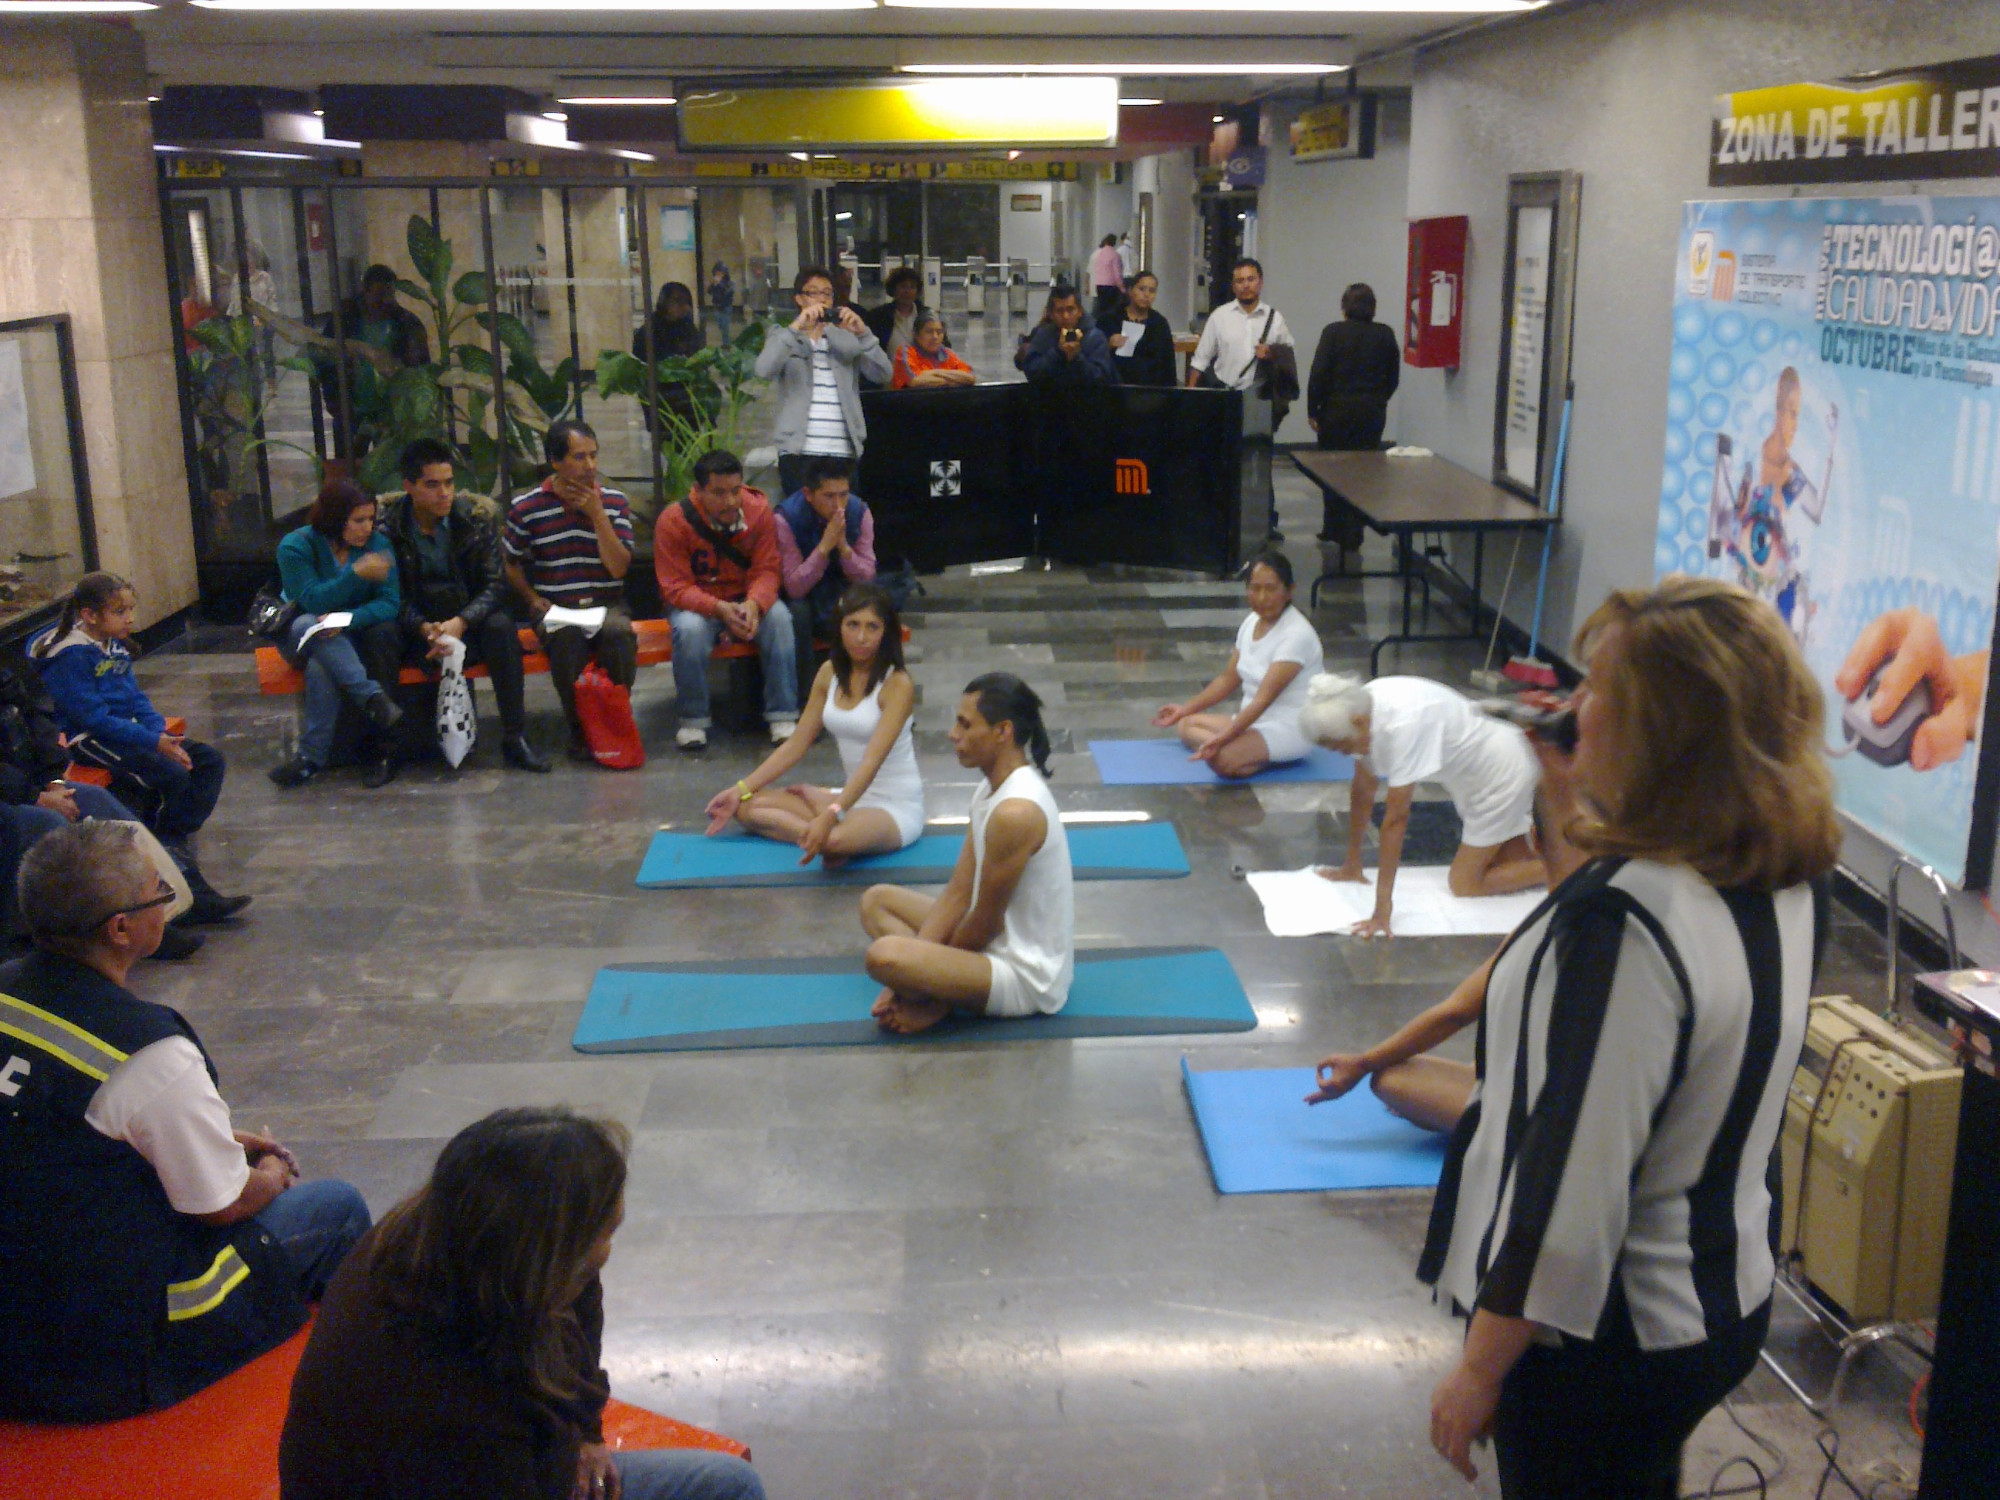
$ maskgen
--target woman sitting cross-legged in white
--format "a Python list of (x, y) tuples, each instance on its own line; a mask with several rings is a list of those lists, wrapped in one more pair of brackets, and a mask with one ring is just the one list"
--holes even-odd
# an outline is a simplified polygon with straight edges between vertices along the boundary
[[(1299, 714), (1305, 703), (1307, 683), (1324, 667), (1322, 647), (1315, 626), (1292, 605), (1293, 575), (1289, 559), (1269, 548), (1254, 559), (1247, 574), (1247, 596), (1252, 613), (1241, 625), (1228, 664), (1202, 691), (1184, 703), (1167, 703), (1152, 717), (1155, 728), (1175, 728), (1194, 759), (1206, 761), (1219, 777), (1244, 779), (1275, 765), (1304, 758), (1310, 746), (1299, 728)], [(1234, 716), (1204, 711), (1240, 690), (1242, 703)]]
[[(924, 791), (914, 751), (911, 724), (916, 688), (904, 665), (901, 621), (888, 593), (874, 584), (852, 587), (837, 603), (831, 661), (819, 670), (795, 731), (751, 774), (713, 798), (707, 808), (710, 836), (721, 832), (733, 819), (758, 836), (799, 845), (802, 865), (821, 857), (831, 866), (862, 854), (895, 852), (918, 839), (926, 821)], [(835, 737), (847, 781), (834, 791), (803, 783), (781, 788), (775, 784), (798, 765), (824, 728)]]
[(1317, 872), (1331, 881), (1366, 882), (1361, 849), (1379, 783), (1387, 787), (1385, 816), (1381, 829), (1373, 915), (1350, 929), (1357, 936), (1390, 936), (1393, 889), (1417, 781), (1442, 782), (1463, 822), (1463, 837), (1448, 872), (1448, 890), (1460, 898), (1506, 894), (1548, 883), (1547, 867), (1531, 840), (1540, 767), (1523, 729), (1479, 713), (1466, 698), (1441, 683), (1414, 677), (1382, 677), (1369, 682), (1338, 674), (1323, 674), (1310, 681), (1299, 723), (1306, 738), (1354, 758), (1346, 861), (1337, 869), (1323, 867)]

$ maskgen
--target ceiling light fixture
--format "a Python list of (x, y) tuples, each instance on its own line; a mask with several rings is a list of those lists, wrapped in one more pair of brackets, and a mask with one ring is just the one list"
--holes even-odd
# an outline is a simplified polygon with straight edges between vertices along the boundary
[[(1547, 0), (1266, 0), (1256, 8), (1261, 12), (1338, 14), (1343, 13), (1375, 13), (1496, 14), (1525, 12), (1541, 8)], [(1201, 11), (1219, 13), (1223, 8), (1214, 0), (882, 0), (889, 8), (1120, 12)]]
[(1017, 160), (1022, 154), (1020, 150), (1017, 149), (1013, 150), (1009, 150), (1007, 154), (1007, 160), (1012, 161)]
[(622, 159), (649, 163), (657, 161), (657, 156), (645, 152), (624, 148), (611, 147), (606, 149), (609, 155)]
[(0, 0), (0, 14), (79, 14), (144, 12), (159, 8), (153, 0)]
[[(559, 8), (582, 13), (804, 11), (875, 9), (875, 0), (579, 0), (568, 7), (558, 7), (553, 0), (192, 0), (198, 8), (251, 11), (392, 12), (503, 12), (548, 11)], [(152, 0), (79, 0), (79, 4), (95, 4), (104, 9), (153, 9)], [(51, 0), (31, 0), (39, 9), (73, 9), (72, 5)]]
[(1225, 122), (1226, 117), (1220, 114), (1212, 115), (1212, 123), (1220, 125)]
[(541, 113), (542, 119), (558, 123), (566, 123), (570, 117), (566, 112), (558, 110), (548, 110)]
[(326, 111), (322, 108), (314, 108), (311, 112), (314, 116), (323, 118)]
[(1120, 98), (1118, 102), (1121, 107), (1144, 107), (1161, 105), (1165, 102), (1163, 98), (1135, 97), (1131, 98)]
[(596, 95), (592, 96), (572, 96), (559, 98), (558, 103), (568, 106), (595, 107), (666, 107), (676, 105), (676, 97), (663, 95), (645, 96), (620, 96)]
[(192, 154), (207, 156), (223, 156), (292, 161), (312, 161), (317, 159), (312, 154), (233, 148), (212, 148), (162, 144), (155, 144), (153, 150), (159, 153)]
[(1278, 75), (1324, 75), (1348, 70), (1347, 64), (1283, 62), (1249, 62), (1239, 63), (1134, 61), (1130, 62), (1058, 63), (932, 63), (900, 65), (899, 72), (914, 74), (977, 75), (1104, 75), (1154, 77), (1178, 75), (1197, 76)]
[(791, 159), (803, 162), (809, 162), (811, 158), (809, 153), (797, 151), (786, 153)]

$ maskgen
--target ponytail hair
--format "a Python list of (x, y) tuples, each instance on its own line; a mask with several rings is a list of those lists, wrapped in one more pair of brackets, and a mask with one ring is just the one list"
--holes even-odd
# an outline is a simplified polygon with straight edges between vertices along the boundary
[(1049, 776), (1050, 738), (1042, 718), (1042, 700), (1020, 678), (1008, 673), (995, 672), (981, 675), (967, 685), (965, 692), (976, 696), (979, 714), (990, 724), (1010, 723), (1013, 727), (1015, 742), (1045, 778)]
[(78, 625), (81, 612), (85, 610), (100, 611), (113, 603), (119, 594), (132, 589), (132, 585), (119, 575), (106, 571), (94, 571), (80, 578), (64, 602), (56, 625), (36, 641), (32, 648), (32, 656), (45, 659)]

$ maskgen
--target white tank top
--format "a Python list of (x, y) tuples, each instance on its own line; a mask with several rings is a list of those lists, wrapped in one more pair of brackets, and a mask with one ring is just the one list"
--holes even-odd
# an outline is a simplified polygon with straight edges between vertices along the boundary
[(990, 958), (1007, 963), (1033, 994), (1058, 1003), (1066, 999), (1073, 978), (1075, 917), (1072, 867), (1065, 831), (1047, 783), (1031, 764), (1015, 770), (996, 790), (982, 777), (969, 809), (976, 870), (973, 900), (976, 905), (984, 875), (986, 828), (993, 809), (1006, 800), (1026, 800), (1041, 810), (1048, 826), (1041, 848), (1031, 856), (1008, 905), (1000, 933), (984, 950)]
[[(924, 790), (914, 750), (911, 717), (906, 718), (890, 750), (857, 806), (892, 809), (914, 807), (920, 815), (924, 807)], [(863, 759), (882, 718), (880, 695), (888, 676), (852, 708), (840, 709), (835, 700), (838, 683), (830, 685), (822, 716), (825, 728), (834, 736), (844, 772), (850, 778)]]

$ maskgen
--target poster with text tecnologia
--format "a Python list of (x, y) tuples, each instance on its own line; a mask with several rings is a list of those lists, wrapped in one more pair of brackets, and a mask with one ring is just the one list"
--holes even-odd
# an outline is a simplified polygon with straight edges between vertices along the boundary
[(1841, 810), (1896, 848), (1964, 882), (2000, 562), (2000, 198), (1905, 198), (1699, 201), (1686, 204), (1677, 261), (1668, 420), (1654, 573), (1684, 572), (1738, 581), (1771, 602), (1787, 620), (1826, 696), (1826, 740)]

